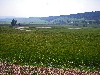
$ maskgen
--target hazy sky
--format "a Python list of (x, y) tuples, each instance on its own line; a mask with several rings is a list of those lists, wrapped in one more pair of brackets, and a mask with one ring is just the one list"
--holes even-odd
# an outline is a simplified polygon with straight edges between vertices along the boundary
[(100, 11), (100, 0), (0, 0), (0, 16), (9, 16), (24, 17), (31, 17), (29, 16), (36, 17), (51, 16), (67, 15), (72, 14), (87, 12), (96, 11)]

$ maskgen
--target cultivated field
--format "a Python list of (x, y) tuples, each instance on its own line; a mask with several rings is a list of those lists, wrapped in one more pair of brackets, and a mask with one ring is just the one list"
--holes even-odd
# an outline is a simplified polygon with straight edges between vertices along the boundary
[[(25, 28), (26, 30), (19, 30), (14, 28), (16, 27), (1, 26), (0, 29), (0, 62), (7, 62), (16, 64), (20, 65), (24, 65), (41, 66), (47, 67), (62, 68), (77, 68), (81, 70), (99, 70), (100, 72), (100, 28), (74, 28), (62, 27), (56, 26), (58, 27), (44, 28), (39, 28), (33, 27)], [(25, 31), (27, 30), (31, 30), (32, 31)]]

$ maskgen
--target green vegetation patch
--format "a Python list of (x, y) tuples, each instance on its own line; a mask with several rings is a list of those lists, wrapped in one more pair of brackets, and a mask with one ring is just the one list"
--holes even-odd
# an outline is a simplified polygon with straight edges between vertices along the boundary
[(68, 68), (76, 68), (85, 69), (89, 69), (94, 70), (92, 69), (99, 70), (100, 70), (100, 29), (98, 28), (86, 28), (78, 30), (70, 30), (66, 27), (55, 27), (48, 29), (38, 29), (34, 27), (29, 29), (33, 30), (30, 32), (22, 31), (13, 29), (13, 28), (1, 26), (0, 29), (0, 61), (2, 62), (7, 61), (5, 62), (16, 63), (21, 65), (25, 65), (42, 66), (51, 67)]

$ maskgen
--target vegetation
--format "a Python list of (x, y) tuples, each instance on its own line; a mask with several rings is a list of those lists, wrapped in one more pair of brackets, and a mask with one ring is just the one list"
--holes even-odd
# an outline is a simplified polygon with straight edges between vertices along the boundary
[(67, 68), (76, 68), (85, 69), (96, 70), (100, 70), (100, 28), (83, 28), (79, 30), (71, 30), (66, 27), (53, 27), (50, 29), (38, 29), (34, 27), (32, 28), (33, 27), (29, 28), (33, 31), (29, 32), (19, 30), (15, 30), (13, 26), (13, 28), (2, 26), (0, 28), (0, 61), (2, 62), (7, 61), (5, 62), (16, 63), (21, 65), (25, 65), (42, 66), (50, 67)]

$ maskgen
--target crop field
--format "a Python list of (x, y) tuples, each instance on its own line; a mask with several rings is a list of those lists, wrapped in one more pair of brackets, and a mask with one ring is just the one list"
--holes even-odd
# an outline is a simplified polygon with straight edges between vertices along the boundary
[(0, 26), (0, 62), (4, 62), (15, 63), (21, 65), (25, 65), (42, 66), (49, 67), (66, 68), (78, 68), (83, 70), (85, 69), (96, 70), (100, 70), (100, 28), (90, 28), (72, 29), (68, 29), (68, 27), (60, 27), (44, 28), (46, 29), (40, 28), (30, 27), (26, 29), (32, 30), (29, 32), (24, 31), (26, 30), (18, 30), (13, 27), (4, 26)]

